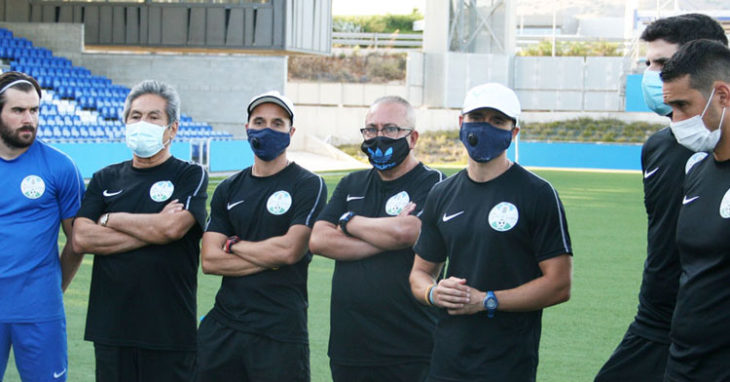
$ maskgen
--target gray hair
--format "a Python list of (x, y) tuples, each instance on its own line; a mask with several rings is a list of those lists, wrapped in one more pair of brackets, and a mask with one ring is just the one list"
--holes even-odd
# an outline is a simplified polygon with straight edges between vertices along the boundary
[(372, 113), (372, 112), (377, 105), (386, 103), (388, 104), (392, 103), (399, 104), (405, 107), (406, 111), (407, 128), (415, 128), (416, 122), (415, 110), (411, 104), (404, 98), (396, 95), (387, 95), (389, 96), (384, 96), (377, 99), (372, 103), (368, 111), (368, 114)]
[(166, 100), (166, 111), (169, 125), (180, 120), (180, 98), (175, 88), (163, 82), (155, 80), (144, 80), (133, 87), (130, 92), (125, 101), (123, 116), (124, 123), (127, 120), (132, 102), (139, 97), (146, 94), (155, 94)]

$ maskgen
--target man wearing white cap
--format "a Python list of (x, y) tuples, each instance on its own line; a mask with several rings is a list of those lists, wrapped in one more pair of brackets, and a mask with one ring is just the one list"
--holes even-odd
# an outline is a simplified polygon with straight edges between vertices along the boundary
[(290, 100), (277, 92), (268, 92), (253, 98), (247, 107), (248, 119), (246, 126), (249, 142), (255, 155), (253, 165), (226, 179), (216, 188), (211, 203), (211, 214), (202, 243), (202, 268), (205, 273), (224, 276), (213, 308), (200, 324), (198, 336), (198, 364), (197, 381), (310, 381), (307, 321), (307, 270), (311, 257), (307, 244), (316, 217), (326, 201), (327, 189), (322, 178), (287, 160), (286, 149), (295, 130), (293, 126), (294, 108)]
[[(506, 150), (518, 132), (517, 122), (520, 112), (520, 105), (515, 93), (503, 85), (491, 83), (472, 88), (467, 94), (460, 119), (460, 137), (469, 155), (467, 168), (438, 184), (429, 192), (422, 218), (422, 231), (414, 248), (416, 256), (410, 278), (412, 292), (422, 303), (442, 308), (436, 328), (429, 381), (463, 381), (484, 380), (507, 381), (530, 381), (536, 378), (542, 309), (568, 300), (571, 286), (572, 253), (563, 206), (554, 188), (547, 182), (507, 158)], [(437, 280), (447, 258), (449, 263), (445, 278)]]

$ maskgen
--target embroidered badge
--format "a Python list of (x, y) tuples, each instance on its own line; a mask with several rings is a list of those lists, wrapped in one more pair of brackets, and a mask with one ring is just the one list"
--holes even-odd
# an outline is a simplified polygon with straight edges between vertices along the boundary
[(401, 191), (387, 200), (385, 207), (385, 211), (388, 215), (395, 216), (399, 214), (410, 201), (410, 195), (405, 191)]
[(501, 202), (492, 208), (488, 216), (489, 225), (495, 230), (501, 232), (507, 231), (515, 227), (519, 219), (519, 213), (517, 207), (511, 203), (507, 202)]
[(276, 215), (281, 215), (287, 212), (290, 208), (292, 204), (292, 198), (288, 191), (280, 190), (275, 192), (268, 198), (267, 205), (267, 209), (271, 214)]
[(153, 184), (150, 189), (149, 193), (152, 200), (156, 202), (163, 202), (168, 200), (172, 195), (174, 191), (174, 186), (172, 182), (168, 180), (164, 181), (159, 181)]

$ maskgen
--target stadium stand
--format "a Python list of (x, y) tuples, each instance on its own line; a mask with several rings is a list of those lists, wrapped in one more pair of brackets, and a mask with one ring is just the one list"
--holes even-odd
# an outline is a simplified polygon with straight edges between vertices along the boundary
[[(38, 136), (48, 142), (70, 143), (103, 142), (118, 142), (124, 140), (124, 124), (122, 120), (124, 101), (130, 89), (120, 85), (114, 85), (109, 78), (94, 75), (87, 68), (75, 66), (67, 58), (54, 56), (51, 50), (41, 47), (35, 47), (30, 40), (20, 37), (14, 37), (10, 30), (0, 28), (0, 56), (5, 66), (9, 66), (10, 70), (24, 72), (36, 78), (43, 89)], [(196, 150), (200, 143), (211, 140), (228, 140), (233, 137), (231, 133), (215, 130), (207, 123), (193, 121), (192, 117), (182, 114), (180, 122), (180, 127), (176, 139), (193, 143)]]

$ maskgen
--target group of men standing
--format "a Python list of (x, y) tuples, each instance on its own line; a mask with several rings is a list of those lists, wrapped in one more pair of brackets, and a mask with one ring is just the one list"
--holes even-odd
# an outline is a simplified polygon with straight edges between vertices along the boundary
[[(85, 337), (94, 344), (97, 381), (306, 381), (310, 380), (307, 320), (307, 269), (313, 253), (335, 259), (331, 304), (330, 365), (334, 381), (406, 381), (474, 379), (488, 374), (502, 379), (535, 379), (541, 308), (568, 300), (571, 274), (570, 243), (563, 209), (555, 190), (546, 182), (505, 157), (507, 148), (518, 132), (519, 102), (513, 91), (499, 84), (487, 84), (470, 90), (459, 122), (470, 159), (467, 169), (445, 181), (444, 174), (421, 163), (412, 152), (418, 140), (413, 106), (399, 96), (382, 97), (372, 104), (365, 119), (362, 148), (374, 168), (351, 173), (340, 181), (328, 204), (324, 179), (287, 160), (286, 149), (294, 132), (294, 104), (276, 91), (256, 96), (248, 103), (246, 129), (255, 164), (224, 180), (214, 191), (206, 224), (207, 172), (200, 166), (172, 157), (169, 147), (179, 128), (180, 99), (173, 87), (150, 79), (133, 87), (124, 105), (125, 141), (133, 159), (97, 170), (84, 192), (84, 182), (71, 159), (36, 138), (41, 90), (34, 79), (19, 72), (0, 74), (2, 152), (3, 183), (14, 197), (0, 202), (3, 222), (14, 228), (3, 232), (2, 286), (15, 293), (0, 296), (0, 362), (5, 368), (11, 344), (22, 380), (66, 380), (68, 371), (62, 291), (70, 282), (86, 252), (94, 255)], [(213, 307), (197, 328), (196, 308), (197, 270), (200, 264), (204, 272), (224, 276)], [(60, 222), (68, 240), (60, 256), (56, 245)], [(34, 238), (40, 215), (44, 215), (42, 237)], [(490, 345), (497, 336), (507, 341), (501, 348)], [(527, 196), (520, 190), (536, 189)]]
[[(0, 187), (10, 195), (0, 199), (0, 288), (0, 379), (12, 346), (23, 381), (67, 380), (68, 367), (62, 295), (87, 252), (94, 255), (85, 337), (94, 343), (97, 381), (309, 381), (307, 270), (313, 253), (336, 260), (332, 283), (329, 352), (333, 381), (530, 381), (536, 378), (542, 309), (569, 300), (572, 274), (572, 249), (565, 212), (557, 192), (548, 182), (507, 158), (506, 151), (519, 132), (521, 106), (514, 91), (495, 82), (478, 86), (467, 92), (459, 120), (460, 138), (468, 154), (467, 168), (448, 178), (418, 161), (413, 150), (419, 138), (413, 106), (399, 96), (381, 97), (370, 106), (361, 133), (371, 169), (353, 172), (341, 179), (328, 203), (324, 179), (288, 160), (286, 150), (294, 133), (294, 104), (278, 92), (263, 93), (249, 101), (245, 127), (255, 163), (223, 181), (214, 191), (206, 224), (207, 172), (200, 166), (172, 157), (169, 147), (179, 128), (180, 98), (171, 86), (157, 81), (142, 81), (131, 90), (124, 107), (125, 138), (133, 159), (97, 170), (86, 187), (71, 159), (36, 138), (41, 90), (34, 78), (13, 71), (0, 76)], [(644, 88), (648, 106), (664, 116), (671, 113), (672, 123), (647, 141), (642, 152), (646, 208), (649, 216), (648, 254), (637, 316), (614, 354), (595, 380), (727, 380), (730, 338), (724, 327), (729, 315), (730, 288), (722, 288), (730, 276), (727, 234), (730, 215), (730, 169), (730, 123), (723, 117), (730, 102), (730, 55), (725, 37), (714, 20), (701, 15), (686, 15), (655, 21), (641, 36), (648, 46)], [(199, 324), (196, 316), (197, 266), (223, 278), (214, 305)], [(59, 256), (57, 242), (60, 225), (68, 239)]]

